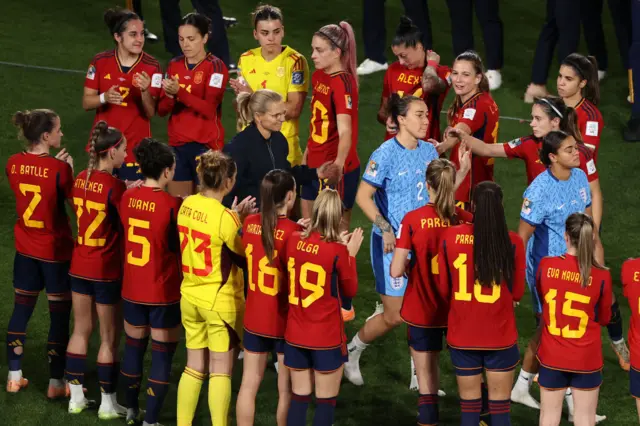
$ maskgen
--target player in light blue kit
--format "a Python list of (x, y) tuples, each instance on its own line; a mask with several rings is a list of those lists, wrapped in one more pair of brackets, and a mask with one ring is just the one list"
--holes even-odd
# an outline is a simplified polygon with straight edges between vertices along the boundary
[[(524, 193), (524, 201), (522, 206), (518, 233), (525, 243), (527, 251), (527, 282), (532, 295), (537, 324), (539, 324), (542, 307), (540, 297), (536, 290), (537, 269), (542, 258), (548, 256), (558, 256), (566, 253), (565, 230), (566, 219), (573, 213), (583, 212), (591, 216), (591, 194), (588, 180), (585, 173), (579, 168), (580, 162), (579, 152), (576, 140), (567, 133), (560, 131), (552, 131), (544, 138), (539, 158), (548, 169), (536, 177)], [(539, 367), (535, 354), (539, 343), (541, 329), (538, 328), (525, 353), (521, 371), (511, 394), (511, 401), (539, 409), (539, 403), (529, 394), (529, 387)], [(596, 259), (604, 265), (602, 245), (596, 232)], [(570, 413), (574, 412), (570, 394), (568, 394)]]
[[(389, 270), (393, 254), (398, 228), (405, 214), (429, 203), (429, 198), (426, 183), (426, 170), (429, 163), (439, 157), (435, 147), (420, 139), (425, 137), (429, 123), (427, 106), (422, 99), (412, 96), (400, 97), (395, 94), (390, 97), (388, 104), (388, 126), (395, 126), (398, 132), (395, 137), (383, 143), (371, 156), (357, 193), (356, 202), (365, 214), (374, 224), (371, 237), (371, 261), (374, 273), (377, 291), (381, 296), (382, 302), (349, 344), (349, 360), (345, 366), (345, 377), (355, 385), (362, 385), (363, 381), (359, 366), (359, 357), (369, 343), (401, 324), (400, 311), (407, 282), (407, 277), (392, 279)], [(470, 168), (470, 157), (465, 145), (461, 155), (461, 167), (456, 176), (456, 189), (463, 180)]]

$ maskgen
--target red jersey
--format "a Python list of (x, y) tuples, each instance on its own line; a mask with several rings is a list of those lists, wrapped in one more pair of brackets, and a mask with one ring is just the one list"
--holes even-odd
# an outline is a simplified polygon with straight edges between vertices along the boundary
[(325, 349), (342, 348), (346, 355), (346, 337), (341, 311), (341, 296), (353, 298), (357, 291), (357, 280), (356, 259), (350, 256), (346, 246), (338, 242), (326, 243), (318, 232), (314, 232), (304, 240), (300, 232), (295, 232), (288, 240), (281, 259), (287, 266), (289, 282), (289, 307), (285, 335), (286, 340), (290, 345), (313, 349)]
[[(449, 125), (453, 127), (460, 123), (466, 124), (471, 130), (472, 136), (485, 142), (492, 144), (497, 142), (499, 123), (499, 109), (489, 93), (478, 92), (458, 108), (453, 120)], [(456, 201), (470, 202), (473, 190), (477, 184), (483, 181), (493, 181), (494, 159), (472, 155), (472, 165), (471, 170), (457, 190), (455, 195)], [(455, 145), (451, 152), (450, 158), (459, 170), (458, 150), (459, 146)]]
[(151, 136), (150, 121), (143, 108), (141, 90), (133, 85), (133, 76), (138, 73), (146, 72), (152, 80), (149, 90), (152, 97), (157, 98), (160, 94), (162, 78), (162, 72), (158, 61), (150, 55), (143, 52), (133, 66), (126, 68), (121, 65), (115, 50), (110, 50), (98, 54), (94, 57), (89, 67), (85, 80), (85, 87), (96, 90), (101, 94), (107, 92), (112, 86), (116, 86), (123, 99), (120, 105), (105, 103), (97, 108), (94, 124), (101, 120), (106, 121), (109, 126), (119, 129), (127, 139), (127, 150), (126, 163), (136, 163), (133, 150), (141, 140)]
[(107, 172), (95, 170), (91, 173), (88, 183), (86, 169), (78, 175), (73, 186), (72, 195), (74, 207), (76, 211), (78, 236), (74, 247), (70, 270), (70, 275), (80, 278), (98, 281), (116, 281), (122, 279), (122, 255), (121, 226), (118, 212), (122, 195), (126, 189), (125, 183)]
[(293, 232), (301, 230), (301, 226), (285, 217), (280, 217), (275, 228), (274, 237), (274, 258), (270, 264), (266, 257), (261, 237), (262, 233), (260, 214), (255, 214), (247, 217), (244, 222), (242, 232), (242, 239), (247, 260), (248, 287), (244, 320), (244, 328), (251, 333), (273, 338), (284, 338), (288, 306), (286, 271), (286, 265), (281, 264), (278, 254), (284, 250), (286, 242)]
[[(429, 124), (425, 140), (432, 138), (437, 140), (441, 140), (440, 123), (440, 115), (442, 106), (450, 88), (450, 68), (439, 64), (436, 68), (436, 73), (446, 84), (446, 88), (441, 94), (424, 94), (422, 86), (422, 77), (426, 67), (409, 69), (396, 61), (390, 65), (385, 74), (383, 82), (382, 100), (387, 99), (395, 92), (400, 96), (411, 95), (424, 99), (428, 107), (428, 116)], [(385, 136), (385, 140), (391, 139), (394, 136), (386, 132)]]
[(167, 71), (168, 78), (178, 77), (180, 85), (177, 95), (170, 99), (162, 89), (158, 110), (160, 117), (171, 113), (168, 125), (168, 137), (170, 146), (178, 146), (191, 142), (196, 142), (207, 145), (212, 149), (221, 150), (224, 144), (224, 130), (221, 119), (221, 113), (222, 101), (229, 78), (229, 74), (226, 65), (218, 58), (210, 53), (198, 64), (189, 65), (183, 56), (176, 57), (169, 64)]
[(601, 113), (595, 105), (590, 101), (584, 98), (576, 105), (575, 109), (578, 119), (578, 127), (584, 143), (593, 153), (593, 158), (597, 163), (597, 157), (600, 144), (600, 140), (604, 124), (603, 118)]
[(611, 276), (608, 270), (592, 267), (589, 285), (582, 289), (578, 257), (567, 254), (558, 257), (546, 257), (541, 260), (538, 270), (536, 285), (542, 304), (542, 317), (543, 323), (541, 339), (536, 355), (542, 366), (562, 371), (588, 373), (602, 370), (603, 364), (601, 333), (601, 326), (607, 326), (611, 317), (612, 291)]
[(631, 311), (630, 327), (628, 335), (630, 349), (631, 365), (634, 369), (640, 371), (640, 258), (629, 259), (623, 263), (621, 271), (621, 280), (623, 287), (623, 294), (628, 300)]
[(70, 165), (47, 154), (31, 154), (26, 151), (10, 156), (5, 170), (12, 190), (16, 199), (16, 211), (18, 219), (14, 227), (15, 248), (18, 253), (38, 259), (54, 262), (70, 261), (72, 252), (73, 242), (70, 224), (65, 208), (65, 202), (70, 196), (73, 183), (73, 173)]
[(351, 116), (351, 131), (352, 141), (349, 153), (345, 162), (344, 169), (345, 173), (358, 168), (360, 164), (357, 152), (358, 130), (358, 88), (354, 76), (343, 71), (332, 74), (328, 74), (321, 70), (316, 70), (312, 76), (312, 88), (310, 135), (307, 144), (307, 165), (311, 168), (317, 168), (328, 161), (335, 161), (338, 152), (339, 138), (337, 123), (337, 115), (344, 114)]
[(508, 232), (514, 248), (514, 261), (513, 282), (510, 288), (504, 281), (490, 289), (483, 287), (475, 278), (473, 252), (473, 224), (463, 224), (446, 229), (442, 234), (438, 258), (439, 278), (439, 292), (444, 298), (449, 300), (450, 307), (449, 311), (447, 341), (450, 346), (460, 349), (477, 350), (491, 350), (504, 349), (516, 344), (518, 337), (513, 305), (513, 301), (519, 301), (524, 294), (526, 262), (523, 243), (520, 237), (515, 232)]
[(444, 230), (460, 221), (473, 221), (472, 214), (456, 208), (456, 217), (452, 224), (449, 219), (441, 219), (438, 214), (434, 205), (430, 204), (409, 212), (405, 215), (399, 228), (396, 243), (396, 248), (411, 250), (411, 263), (408, 282), (404, 297), (400, 314), (406, 323), (414, 326), (427, 328), (436, 327), (447, 327), (448, 301), (437, 291), (437, 285), (439, 272), (438, 263), (439, 238)]
[(177, 228), (177, 216), (181, 201), (158, 188), (142, 186), (129, 189), (123, 194), (120, 205), (120, 217), (123, 225), (125, 238), (124, 251), (124, 269), (122, 289), (122, 299), (141, 304), (166, 305), (180, 301), (181, 272), (179, 239)]
[[(505, 153), (509, 159), (517, 158), (522, 159), (525, 163), (527, 178), (527, 185), (530, 185), (533, 180), (540, 174), (547, 169), (540, 159), (540, 150), (542, 147), (542, 140), (531, 135), (524, 137), (515, 139), (502, 145)], [(591, 152), (583, 143), (577, 143), (580, 159), (580, 168), (587, 176), (589, 183), (599, 179), (599, 175)]]

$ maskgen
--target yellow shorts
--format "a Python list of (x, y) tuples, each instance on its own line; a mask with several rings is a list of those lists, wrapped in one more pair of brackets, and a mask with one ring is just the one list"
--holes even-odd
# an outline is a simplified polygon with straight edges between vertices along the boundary
[(207, 348), (213, 352), (226, 352), (242, 343), (244, 311), (232, 312), (221, 312), (205, 309), (197, 306), (188, 301), (183, 297), (180, 302), (182, 322), (185, 329), (186, 339), (186, 347), (189, 349), (203, 349)]

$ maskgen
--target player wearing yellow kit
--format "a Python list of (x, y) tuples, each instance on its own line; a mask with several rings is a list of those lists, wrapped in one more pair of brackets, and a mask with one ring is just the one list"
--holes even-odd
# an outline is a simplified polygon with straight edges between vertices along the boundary
[(229, 405), (231, 397), (231, 376), (235, 349), (239, 347), (242, 337), (244, 308), (243, 277), (240, 267), (245, 265), (244, 250), (239, 234), (244, 216), (254, 211), (255, 200), (247, 198), (231, 210), (224, 207), (220, 201), (233, 188), (236, 178), (236, 166), (233, 160), (221, 152), (210, 150), (201, 156), (198, 174), (202, 191), (185, 199), (178, 213), (178, 227), (182, 255), (181, 314), (186, 336), (187, 365), (181, 377), (178, 389), (178, 406), (177, 419), (178, 425), (191, 425), (204, 379), (209, 373), (209, 406), (213, 426), (227, 426)]
[(289, 144), (289, 151), (288, 160), (292, 166), (300, 165), (302, 161), (302, 153), (299, 142), (299, 119), (309, 87), (309, 68), (305, 57), (290, 47), (281, 44), (284, 36), (283, 15), (279, 8), (268, 5), (259, 5), (252, 14), (254, 26), (253, 36), (261, 46), (250, 50), (241, 55), (238, 64), (238, 70), (241, 77), (236, 80), (232, 79), (230, 83), (237, 95), (241, 91), (251, 92), (263, 89), (270, 89), (280, 94), (285, 102), (286, 108), (286, 120), (283, 124), (281, 131), (287, 139)]

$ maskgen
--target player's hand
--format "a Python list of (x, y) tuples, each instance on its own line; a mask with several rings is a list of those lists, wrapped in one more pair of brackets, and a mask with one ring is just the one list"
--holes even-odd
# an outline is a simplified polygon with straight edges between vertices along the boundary
[(396, 238), (392, 230), (387, 232), (383, 232), (382, 234), (384, 247), (384, 253), (389, 253), (393, 252), (394, 248), (395, 248)]
[(255, 197), (248, 196), (239, 203), (237, 201), (237, 197), (234, 197), (234, 200), (232, 204), (232, 209), (236, 211), (239, 215), (242, 223), (244, 220), (249, 214), (255, 213), (259, 210), (256, 207), (256, 201)]
[(362, 228), (356, 228), (348, 237), (347, 248), (349, 252), (350, 256), (355, 257), (359, 250), (363, 241), (363, 232)]
[(443, 152), (443, 148), (442, 150), (443, 144), (443, 143), (436, 140), (432, 138), (429, 138), (427, 141), (433, 145), (435, 147), (438, 154), (442, 154)]
[(140, 179), (133, 181), (125, 180), (125, 182), (127, 189), (138, 187), (142, 185), (144, 181), (141, 179)]
[(387, 117), (386, 122), (386, 130), (389, 134), (393, 135), (397, 134), (398, 130), (398, 128), (394, 122), (393, 124), (393, 121), (391, 117)]
[(330, 161), (325, 163), (317, 169), (318, 178), (325, 180), (327, 185), (333, 186), (337, 184), (340, 180), (342, 175), (342, 169), (333, 162)]
[(440, 55), (436, 53), (436, 52), (432, 50), (428, 50), (427, 53), (426, 57), (427, 61), (434, 61), (439, 64), (440, 62)]
[(439, 78), (433, 71), (432, 73), (432, 68), (426, 68), (423, 74), (422, 83), (423, 92), (426, 94), (433, 92), (437, 87), (440, 82)]
[(62, 148), (56, 155), (55, 158), (56, 158), (69, 164), (73, 170), (73, 159), (70, 154), (66, 151), (66, 148)]
[(134, 74), (132, 82), (134, 86), (139, 88), (142, 92), (146, 92), (150, 86), (151, 82), (151, 78), (144, 70), (142, 73), (138, 73)]
[(239, 79), (230, 79), (229, 82), (230, 85), (233, 89), (235, 94), (237, 95), (240, 93), (244, 92), (249, 93), (254, 93), (251, 89), (242, 78), (237, 78)]
[(311, 223), (311, 219), (309, 218), (300, 218), (296, 223), (306, 229), (307, 228), (309, 227)]
[(165, 78), (162, 82), (162, 87), (166, 94), (172, 97), (176, 95), (177, 95), (178, 92), (180, 87), (179, 86), (179, 82), (177, 78)]
[(110, 104), (119, 105), (122, 103), (123, 99), (121, 94), (118, 89), (118, 86), (114, 85), (109, 88), (107, 92), (105, 92), (105, 98), (106, 102)]
[(460, 146), (458, 152), (458, 158), (460, 167), (458, 171), (466, 175), (471, 168), (471, 152), (466, 143), (463, 142)]
[(464, 140), (464, 137), (468, 134), (464, 131), (455, 127), (447, 127), (444, 132), (444, 137), (447, 138), (454, 138), (459, 140), (460, 141)]

